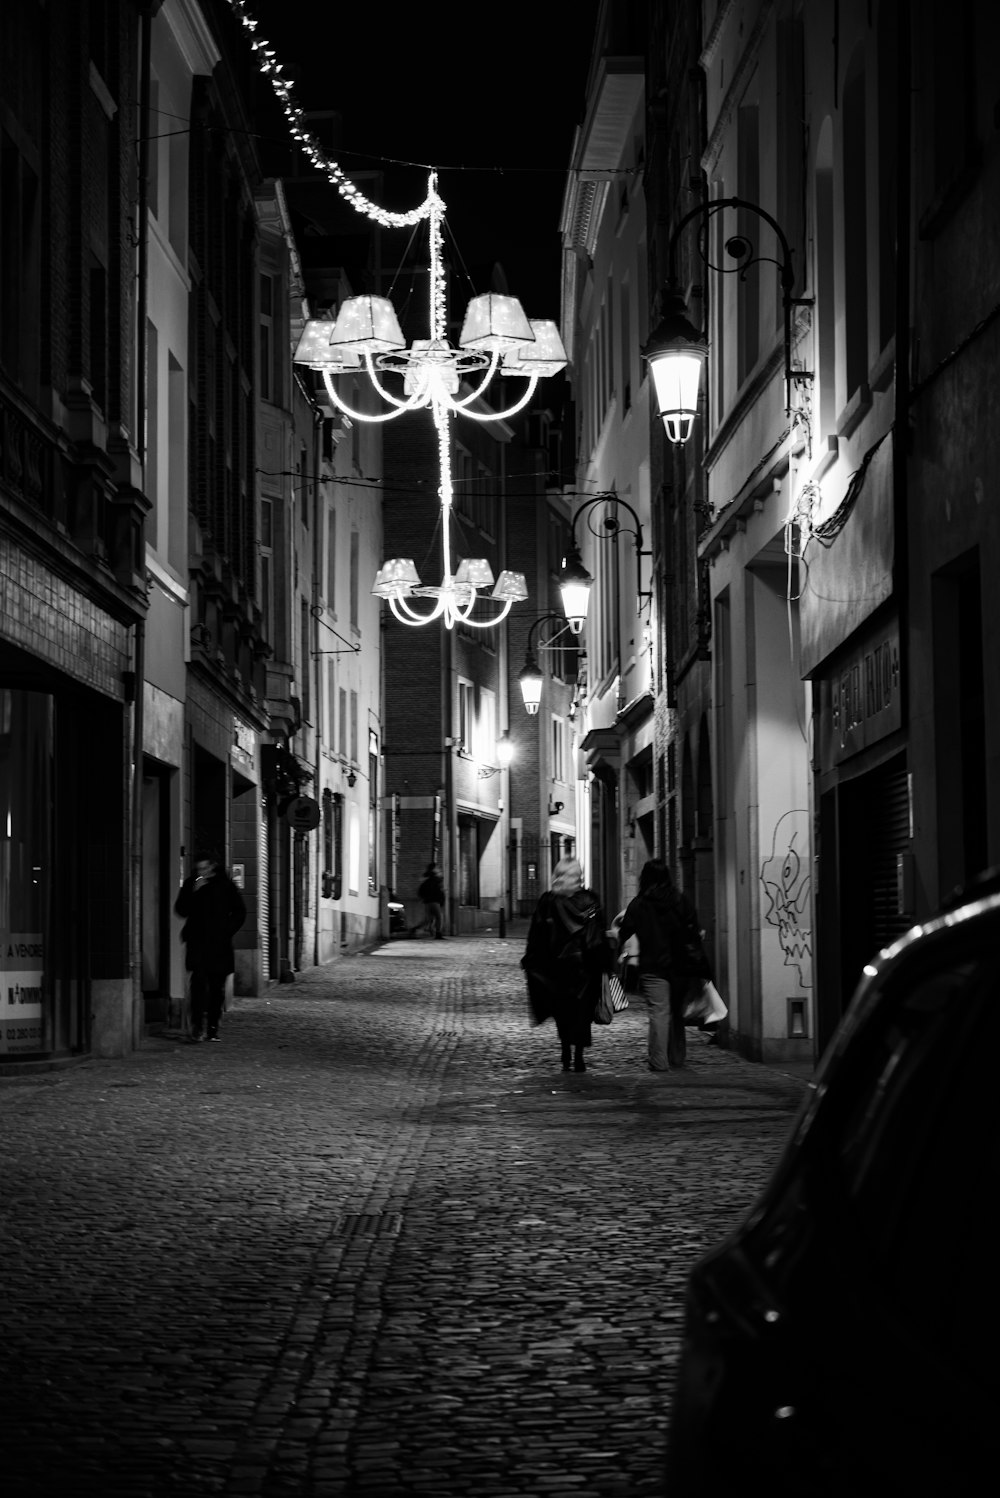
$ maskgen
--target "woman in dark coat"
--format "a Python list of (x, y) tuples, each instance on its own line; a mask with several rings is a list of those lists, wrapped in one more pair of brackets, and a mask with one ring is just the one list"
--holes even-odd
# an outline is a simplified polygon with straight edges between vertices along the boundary
[(186, 942), (186, 965), (191, 974), (191, 1039), (201, 1040), (204, 1031), (208, 1040), (219, 1040), (219, 1026), (224, 1005), (226, 977), (234, 971), (233, 937), (246, 918), (246, 907), (240, 891), (212, 855), (201, 853), (196, 859), (194, 873), (184, 881), (174, 906), (177, 914), (186, 919), (181, 938)]
[(555, 866), (551, 889), (542, 895), (533, 914), (524, 955), (520, 963), (527, 976), (530, 1003), (536, 1025), (552, 1016), (560, 1039), (563, 1071), (572, 1068), (579, 1073), (587, 1070), (582, 1052), (592, 1044), (591, 1024), (601, 992), (602, 975), (613, 970), (613, 955), (607, 939), (604, 915), (593, 891), (584, 887), (582, 867), (576, 859), (563, 859)]
[(633, 934), (639, 945), (639, 989), (646, 1002), (649, 1017), (648, 1063), (651, 1070), (660, 1071), (683, 1066), (686, 1054), (686, 1034), (684, 1026), (684, 1005), (691, 982), (711, 978), (711, 969), (703, 948), (697, 912), (688, 897), (674, 885), (668, 866), (661, 860), (649, 860), (641, 871), (638, 895), (627, 906), (619, 931), (620, 950)]

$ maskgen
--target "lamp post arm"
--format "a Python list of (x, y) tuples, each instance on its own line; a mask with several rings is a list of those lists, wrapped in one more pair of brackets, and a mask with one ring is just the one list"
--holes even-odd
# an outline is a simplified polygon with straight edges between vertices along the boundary
[(734, 266), (721, 266), (713, 264), (703, 240), (699, 246), (699, 253), (705, 265), (722, 273), (745, 272), (753, 264), (768, 260), (778, 266), (782, 297), (785, 394), (785, 410), (791, 412), (793, 372), (792, 365), (792, 308), (797, 305), (811, 305), (811, 298), (795, 298), (792, 294), (794, 286), (793, 250), (781, 225), (769, 212), (753, 202), (737, 196), (730, 196), (700, 204), (686, 213), (673, 228), (668, 245), (669, 288), (677, 289), (676, 254), (681, 233), (694, 219), (701, 218), (705, 230), (711, 218), (728, 208), (752, 213), (769, 225), (778, 243), (781, 259), (753, 254), (754, 246), (739, 233), (726, 243), (726, 250), (740, 262)]
[[(613, 505), (623, 507), (632, 518), (635, 526), (634, 534), (637, 558), (647, 553), (643, 553), (643, 535), (641, 522), (637, 513), (633, 507), (614, 493), (611, 492), (594, 496), (584, 502), (576, 512), (572, 522), (570, 540), (570, 551), (579, 554), (579, 546), (576, 534), (576, 527), (581, 517), (599, 504)], [(622, 528), (617, 520), (613, 518), (605, 521), (605, 528), (608, 534), (616, 539), (619, 532)], [(593, 528), (588, 520), (588, 525), (594, 535), (601, 539), (607, 539), (607, 536)]]
[(559, 630), (555, 631), (539, 648), (543, 649), (551, 647), (554, 640), (561, 634), (570, 628), (565, 616), (555, 613), (550, 613), (540, 616), (533, 622), (529, 630), (526, 647), (526, 657), (533, 657), (535, 652), (535, 636), (541, 625), (551, 621), (560, 625)]

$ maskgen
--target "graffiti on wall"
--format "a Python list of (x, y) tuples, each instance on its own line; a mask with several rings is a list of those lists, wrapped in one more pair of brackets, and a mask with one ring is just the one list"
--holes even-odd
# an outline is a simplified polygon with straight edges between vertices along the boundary
[(809, 816), (805, 810), (791, 810), (779, 817), (773, 832), (771, 855), (763, 860), (760, 877), (768, 902), (764, 919), (776, 929), (786, 965), (797, 969), (799, 987), (812, 988), (812, 938), (810, 909), (811, 877), (809, 858)]

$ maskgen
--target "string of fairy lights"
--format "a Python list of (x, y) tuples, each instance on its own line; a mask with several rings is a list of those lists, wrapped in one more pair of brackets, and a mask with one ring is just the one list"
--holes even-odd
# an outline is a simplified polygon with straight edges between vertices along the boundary
[(401, 228), (415, 225), (429, 218), (440, 201), (433, 186), (419, 207), (401, 213), (385, 209), (368, 198), (347, 175), (338, 162), (330, 158), (307, 129), (305, 115), (294, 94), (294, 85), (291, 78), (287, 76), (274, 48), (266, 38), (257, 35), (258, 23), (251, 13), (245, 0), (228, 0), (230, 7), (250, 35), (250, 45), (262, 75), (269, 81), (284, 115), (291, 137), (316, 169), (326, 174), (334, 188), (356, 212), (387, 228)]

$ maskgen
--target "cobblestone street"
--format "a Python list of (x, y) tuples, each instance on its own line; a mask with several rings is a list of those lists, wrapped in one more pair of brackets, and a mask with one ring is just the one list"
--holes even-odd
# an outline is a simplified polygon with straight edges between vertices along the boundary
[(737, 1220), (767, 1176), (803, 1091), (804, 1079), (742, 1061), (691, 1032), (688, 1069), (663, 1076), (645, 1068), (645, 1018), (637, 1003), (596, 1035), (586, 1075), (562, 1074), (554, 1029), (529, 1026), (516, 928), (507, 942), (492, 934), (443, 942), (404, 941), (306, 973), (262, 999), (242, 999), (224, 1021), (221, 1044), (190, 1045), (173, 1036), (151, 1039), (134, 1058), (0, 1079), (3, 1144), (3, 1491), (7, 1497), (259, 1495), (310, 1498), (411, 1494), (440, 1498), (658, 1494), (685, 1275), (693, 1260)]

